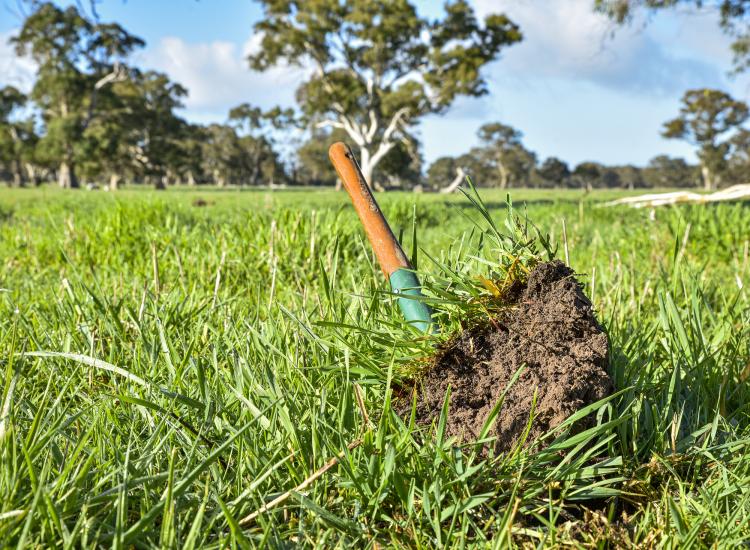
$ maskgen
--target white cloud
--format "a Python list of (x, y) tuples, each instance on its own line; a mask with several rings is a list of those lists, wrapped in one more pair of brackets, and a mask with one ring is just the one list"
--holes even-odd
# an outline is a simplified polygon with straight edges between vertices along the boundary
[(258, 44), (259, 38), (252, 35), (241, 47), (231, 42), (221, 41), (192, 43), (176, 37), (164, 37), (155, 48), (149, 48), (139, 56), (138, 63), (166, 73), (175, 81), (186, 87), (190, 93), (185, 102), (191, 118), (198, 121), (221, 120), (226, 117), (228, 109), (243, 102), (248, 102), (265, 107), (276, 105), (293, 105), (294, 93), (304, 74), (301, 69), (290, 67), (277, 67), (261, 73), (251, 71), (245, 57)]
[[(476, 0), (477, 11), (481, 14), (504, 12), (520, 25), (525, 38), (522, 43), (509, 48), (493, 72), (495, 76), (510, 75), (525, 79), (538, 77), (571, 80), (585, 80), (604, 87), (647, 95), (672, 95), (694, 86), (721, 86), (724, 82), (722, 65), (707, 60), (705, 56), (693, 55), (692, 49), (685, 44), (680, 48), (673, 47), (674, 43), (663, 39), (655, 22), (638, 21), (627, 27), (617, 29), (607, 17), (593, 11), (592, 0)], [(713, 25), (714, 33), (720, 33)]]
[(18, 57), (15, 52), (13, 45), (9, 44), (9, 39), (17, 33), (17, 29), (4, 32), (0, 32), (0, 86), (11, 85), (16, 87), (27, 94), (32, 88), (36, 71), (36, 65), (29, 57)]

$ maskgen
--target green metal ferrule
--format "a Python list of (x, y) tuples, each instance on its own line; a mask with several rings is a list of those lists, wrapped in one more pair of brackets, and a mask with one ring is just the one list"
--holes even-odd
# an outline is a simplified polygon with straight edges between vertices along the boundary
[(391, 274), (389, 278), (393, 292), (404, 295), (398, 298), (398, 303), (402, 313), (407, 321), (424, 332), (430, 332), (432, 328), (431, 310), (427, 304), (418, 299), (422, 296), (420, 283), (415, 273), (406, 269), (398, 269)]

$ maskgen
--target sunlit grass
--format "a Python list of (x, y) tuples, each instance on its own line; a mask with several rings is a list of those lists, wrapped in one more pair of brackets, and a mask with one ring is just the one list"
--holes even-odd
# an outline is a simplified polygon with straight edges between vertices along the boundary
[[(0, 540), (17, 546), (262, 546), (283, 544), (436, 546), (486, 543), (551, 546), (560, 543), (706, 546), (746, 544), (750, 537), (750, 300), (750, 208), (745, 204), (667, 208), (654, 212), (596, 207), (603, 195), (566, 191), (512, 192), (516, 216), (532, 220), (523, 249), (506, 240), (511, 234), (503, 192), (482, 192), (497, 234), (467, 198), (401, 194), (378, 198), (424, 280), (443, 331), (426, 339), (403, 324), (346, 197), (337, 193), (183, 192), (64, 193), (51, 190), (2, 191), (0, 197), (0, 417)], [(550, 235), (550, 246), (582, 275), (612, 342), (611, 372), (620, 393), (593, 408), (600, 422), (591, 430), (571, 435), (565, 425), (542, 445), (499, 456), (483, 456), (474, 445), (461, 449), (443, 437), (439, 422), (432, 433), (419, 432), (389, 409), (393, 390), (439, 339), (449, 337), (492, 291), (480, 278), (502, 282), (518, 257), (548, 256), (537, 235)], [(243, 523), (248, 516), (281, 495), (283, 502)], [(312, 482), (308, 480), (336, 457), (338, 462)], [(207, 200), (208, 206), (192, 206), (196, 196)]]

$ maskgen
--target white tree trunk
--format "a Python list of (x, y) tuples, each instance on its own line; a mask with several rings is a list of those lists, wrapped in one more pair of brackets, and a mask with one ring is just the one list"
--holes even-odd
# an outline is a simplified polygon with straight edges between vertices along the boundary
[(12, 170), (13, 176), (13, 187), (25, 187), (25, 182), (21, 164), (19, 160), (15, 160), (12, 164), (13, 168)]
[(713, 189), (714, 187), (713, 177), (710, 170), (707, 166), (703, 165), (701, 167), (701, 173), (704, 185), (704, 190), (709, 191)]
[(108, 190), (111, 191), (117, 191), (119, 187), (119, 183), (120, 179), (119, 175), (115, 173), (110, 174), (110, 178), (108, 186)]
[(509, 180), (509, 175), (508, 171), (502, 161), (498, 160), (498, 167), (500, 174), (500, 189), (507, 189)]
[(37, 171), (35, 167), (31, 162), (25, 163), (25, 167), (27, 174), (29, 180), (37, 187), (40, 183)]

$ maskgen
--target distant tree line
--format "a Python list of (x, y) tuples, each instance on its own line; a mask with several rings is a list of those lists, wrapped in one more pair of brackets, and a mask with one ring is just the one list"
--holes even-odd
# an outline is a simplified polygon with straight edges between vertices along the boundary
[(0, 179), (13, 186), (36, 185), (54, 179), (63, 189), (95, 184), (115, 191), (122, 182), (147, 184), (162, 189), (174, 184), (230, 186), (285, 185), (332, 186), (338, 183), (326, 155), (329, 144), (345, 139), (359, 152), (363, 171), (376, 188), (440, 190), (468, 174), (477, 185), (503, 188), (518, 187), (628, 188), (716, 186), (750, 181), (750, 131), (742, 127), (748, 118), (748, 106), (717, 90), (691, 90), (685, 94), (680, 115), (665, 124), (663, 135), (695, 144), (700, 162), (696, 167), (679, 158), (655, 156), (647, 166), (607, 166), (591, 161), (572, 166), (555, 157), (541, 159), (524, 145), (521, 131), (499, 122), (482, 125), (477, 134), (479, 145), (456, 157), (443, 157), (425, 166), (414, 127), (424, 115), (443, 113), (459, 95), (477, 97), (488, 93), (481, 69), (497, 57), (501, 49), (522, 40), (519, 28), (504, 15), (492, 14), (480, 22), (465, 0), (448, 2), (444, 18), (433, 22), (420, 17), (408, 1), (369, 0), (298, 2), (260, 1), (265, 12), (255, 29), (262, 34), (261, 48), (247, 59), (254, 70), (266, 70), (282, 62), (316, 67), (297, 91), (298, 109), (262, 109), (245, 103), (230, 110), (224, 123), (201, 125), (188, 122), (178, 114), (189, 91), (163, 74), (128, 64), (132, 53), (146, 44), (116, 23), (101, 23), (73, 5), (62, 8), (50, 2), (29, 0), (33, 9), (11, 41), (18, 55), (31, 57), (37, 66), (36, 80), (28, 95), (9, 85), (0, 90)]
[(127, 64), (128, 55), (145, 43), (116, 24), (92, 22), (74, 6), (64, 8), (45, 2), (34, 4), (34, 10), (11, 41), (18, 55), (29, 55), (38, 67), (35, 83), (28, 96), (10, 85), (0, 89), (0, 177), (13, 185), (38, 184), (53, 177), (63, 189), (80, 187), (81, 181), (102, 183), (115, 190), (121, 182), (149, 183), (160, 189), (172, 183), (196, 184), (200, 183), (257, 185), (268, 182), (284, 182), (287, 175), (275, 149), (271, 132), (289, 123), (292, 113), (278, 109), (265, 112), (246, 104), (231, 110), (225, 124), (195, 125), (176, 115), (188, 90), (161, 73), (142, 70)]

